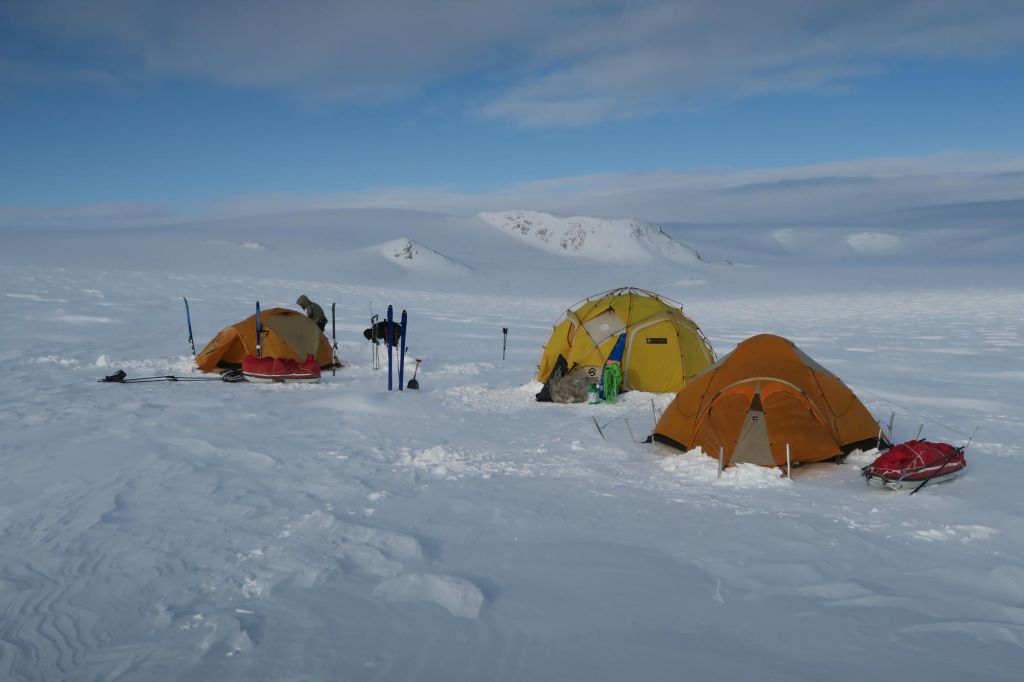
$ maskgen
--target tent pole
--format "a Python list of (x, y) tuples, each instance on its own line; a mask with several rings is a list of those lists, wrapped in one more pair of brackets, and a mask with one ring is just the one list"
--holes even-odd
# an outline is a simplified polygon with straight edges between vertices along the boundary
[(724, 458), (724, 446), (720, 446), (718, 461), (719, 466), (718, 467), (718, 471), (717, 478), (720, 479), (722, 474)]
[(791, 463), (790, 446), (788, 442), (786, 445), (787, 476), (787, 478), (791, 480)]

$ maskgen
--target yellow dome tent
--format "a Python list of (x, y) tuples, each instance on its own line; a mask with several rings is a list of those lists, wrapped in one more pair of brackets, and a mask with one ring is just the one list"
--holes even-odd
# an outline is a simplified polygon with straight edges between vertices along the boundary
[(725, 465), (747, 462), (767, 466), (785, 466), (788, 443), (792, 463), (820, 461), (875, 446), (879, 435), (878, 423), (852, 391), (838, 378), (808, 356), (789, 340), (770, 334), (761, 334), (741, 342), (736, 349), (683, 388), (665, 411), (655, 428), (653, 439), (683, 450), (699, 447), (709, 456), (717, 458), (722, 447)]
[[(289, 359), (302, 363), (308, 354), (313, 356), (322, 368), (331, 368), (334, 361), (330, 342), (313, 321), (300, 312), (284, 308), (272, 308), (261, 312), (261, 324), (263, 331), (261, 347), (262, 356)], [(221, 330), (202, 350), (195, 359), (198, 368), (206, 373), (239, 368), (245, 355), (256, 355), (256, 323), (255, 314)]]
[(536, 377), (538, 381), (547, 382), (563, 357), (567, 374), (581, 373), (593, 379), (600, 377), (606, 362), (621, 338), (625, 341), (621, 351), (622, 389), (656, 392), (678, 391), (692, 377), (716, 361), (713, 349), (697, 325), (683, 313), (681, 305), (652, 292), (632, 287), (624, 287), (597, 294), (573, 306), (554, 328), (541, 356)]

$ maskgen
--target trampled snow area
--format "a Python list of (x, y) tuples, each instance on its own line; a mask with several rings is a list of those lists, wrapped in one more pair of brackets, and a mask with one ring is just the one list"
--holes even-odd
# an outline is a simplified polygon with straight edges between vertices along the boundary
[[(792, 246), (757, 259), (772, 230), (672, 228), (673, 237), (738, 267), (648, 259), (623, 266), (540, 251), (480, 219), (365, 211), (133, 231), (0, 233), (0, 383), (0, 680), (863, 680), (889, 676), (918, 680), (1019, 679), (1024, 652), (1024, 342), (1024, 283), (1007, 249), (1022, 246), (1013, 230), (1000, 235), (1000, 257), (966, 264), (891, 252), (918, 234), (857, 228), (829, 233), (833, 251)], [(721, 355), (755, 332), (782, 333), (847, 382), (880, 420), (896, 412), (895, 435), (961, 442), (978, 426), (965, 477), (909, 495), (866, 488), (858, 472), (872, 455), (797, 469), (789, 481), (773, 470), (742, 466), (717, 477), (716, 461), (698, 454), (665, 456), (640, 443), (672, 396), (629, 393), (613, 405), (553, 405), (534, 402), (533, 368), (551, 325), (565, 308), (592, 293), (627, 284), (651, 289), (682, 301)], [(263, 385), (204, 382), (109, 385), (96, 380), (121, 368), (132, 377), (192, 374), (182, 296), (189, 298), (197, 347), (260, 304), (290, 306), (303, 292), (326, 308), (337, 301), (339, 354), (347, 365), (318, 385)], [(420, 391), (387, 392), (387, 368), (375, 370), (361, 329), (390, 303), (410, 313), (406, 382), (420, 357)], [(431, 259), (423, 268), (389, 264), (392, 239)], [(502, 327), (509, 327), (507, 358), (502, 360)]]

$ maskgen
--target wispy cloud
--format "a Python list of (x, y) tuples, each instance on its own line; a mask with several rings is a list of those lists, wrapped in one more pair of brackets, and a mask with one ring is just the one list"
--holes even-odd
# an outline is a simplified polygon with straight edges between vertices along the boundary
[(287, 92), (310, 98), (358, 100), (405, 97), (431, 84), (488, 72), (486, 89), (469, 94), (479, 115), (535, 126), (588, 124), (610, 119), (643, 116), (681, 106), (697, 97), (743, 97), (761, 93), (833, 87), (884, 69), (888, 59), (978, 58), (1024, 47), (1024, 4), (1013, 0), (864, 0), (856, 3), (845, 0), (611, 0), (596, 3), (577, 0), (526, 0), (343, 2), (327, 0), (229, 2), (213, 0), (92, 0), (39, 0), (0, 6), (0, 15), (25, 45), (59, 44), (107, 58), (107, 69), (136, 77), (183, 77), (233, 86)]

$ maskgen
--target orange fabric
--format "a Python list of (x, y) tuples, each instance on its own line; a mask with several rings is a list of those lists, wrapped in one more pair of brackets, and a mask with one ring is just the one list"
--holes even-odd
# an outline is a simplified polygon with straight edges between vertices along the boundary
[(772, 458), (778, 466), (786, 463), (786, 444), (790, 444), (791, 462), (820, 461), (844, 453), (846, 446), (874, 438), (879, 430), (877, 422), (851, 390), (787, 339), (765, 333), (745, 340), (730, 354), (693, 379), (678, 393), (657, 424), (655, 434), (679, 444), (688, 450), (699, 446), (710, 456), (717, 458), (720, 447), (724, 448), (724, 461), (728, 464), (755, 394), (760, 395)]
[[(306, 351), (294, 349), (286, 339), (272, 329), (274, 317), (285, 316), (293, 318), (290, 322), (300, 328), (301, 333), (312, 339), (317, 339), (315, 357), (321, 368), (330, 368), (333, 363), (333, 354), (329, 340), (318, 328), (315, 323), (300, 312), (284, 308), (272, 308), (261, 312), (261, 324), (263, 328), (261, 343), (261, 356), (290, 359), (300, 363), (306, 358)], [(195, 357), (197, 367), (203, 372), (216, 372), (220, 370), (240, 367), (244, 356), (256, 354), (256, 323), (254, 315), (223, 329)]]

